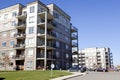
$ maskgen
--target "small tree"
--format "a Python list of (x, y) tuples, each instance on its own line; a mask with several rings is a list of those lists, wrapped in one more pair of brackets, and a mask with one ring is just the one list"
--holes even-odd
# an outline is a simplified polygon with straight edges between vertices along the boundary
[(9, 55), (5, 55), (2, 60), (3, 60), (5, 71), (7, 68), (7, 67), (10, 63), (10, 59)]

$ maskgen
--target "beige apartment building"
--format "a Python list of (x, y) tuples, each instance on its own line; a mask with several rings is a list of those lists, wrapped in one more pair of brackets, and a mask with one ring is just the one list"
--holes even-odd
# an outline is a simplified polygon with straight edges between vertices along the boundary
[(100, 48), (94, 47), (96, 48), (87, 48), (79, 50), (79, 64), (80, 66), (84, 66), (88, 68), (88, 69), (92, 69), (101, 68), (99, 67), (104, 68), (109, 68), (113, 67), (113, 62), (112, 53), (110, 52), (110, 48), (104, 47), (106, 48)]
[(29, 3), (25, 6), (21, 4), (17, 4), (0, 10), (0, 60), (0, 70), (4, 70), (5, 68), (5, 60), (2, 60), (6, 57), (4, 56), (8, 56), (8, 64), (6, 67), (7, 70), (13, 70), (14, 67), (19, 66), (23, 68), (21, 69), (27, 70), (46, 69), (50, 68), (50, 65), (53, 64), (55, 65), (55, 69), (67, 69), (71, 66), (72, 62), (72, 52), (74, 51), (78, 51), (78, 30), (70, 23), (71, 17), (56, 5), (54, 4), (52, 4), (46, 5), (39, 1), (35, 1)]

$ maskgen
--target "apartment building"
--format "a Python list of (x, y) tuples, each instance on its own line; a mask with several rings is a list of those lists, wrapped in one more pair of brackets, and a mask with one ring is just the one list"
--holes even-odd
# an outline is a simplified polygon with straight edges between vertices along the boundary
[(31, 2), (29, 3), (25, 6), (21, 4), (17, 4), (0, 10), (0, 59), (1, 57), (0, 66), (0, 70), (4, 70), (5, 68), (5, 63), (4, 59), (2, 62), (2, 60), (5, 56), (9, 56), (8, 58), (9, 63), (6, 68), (8, 70), (14, 70), (12, 69), (16, 66), (19, 66), (23, 68), (21, 69), (27, 70), (46, 69), (50, 68), (50, 65), (53, 64), (55, 65), (55, 69), (67, 69), (71, 66), (72, 62), (72, 54), (73, 50), (78, 50), (78, 37), (76, 33), (78, 32), (77, 28), (76, 28), (70, 23), (71, 17), (56, 5), (54, 4), (52, 4), (46, 5), (41, 2), (37, 0), (38, 1)]
[(113, 62), (112, 53), (110, 52), (110, 48), (100, 48), (94, 47), (96, 48), (87, 48), (80, 50), (79, 51), (79, 62), (80, 66), (85, 66), (89, 69), (104, 68), (109, 68), (113, 67)]

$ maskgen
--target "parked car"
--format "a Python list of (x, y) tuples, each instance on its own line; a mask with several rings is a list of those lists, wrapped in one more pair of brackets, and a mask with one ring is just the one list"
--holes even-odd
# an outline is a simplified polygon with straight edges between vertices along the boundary
[(81, 70), (79, 66), (73, 66), (68, 69), (70, 72), (80, 72)]
[(108, 69), (103, 68), (99, 68), (98, 67), (97, 72), (108, 72)]
[(85, 67), (81, 67), (81, 72), (86, 72), (87, 68)]

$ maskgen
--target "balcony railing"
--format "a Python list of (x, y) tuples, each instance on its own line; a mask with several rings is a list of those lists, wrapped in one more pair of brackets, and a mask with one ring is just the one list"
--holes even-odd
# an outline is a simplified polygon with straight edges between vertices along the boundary
[(36, 45), (40, 46), (44, 46), (46, 44), (44, 42), (40, 42)]
[(17, 49), (21, 48), (25, 48), (25, 44), (16, 44), (12, 47)]
[(77, 39), (77, 35), (76, 34), (72, 34), (71, 37), (73, 39)]
[[(39, 16), (43, 19), (45, 19), (45, 14), (46, 10), (41, 10), (43, 11), (39, 10), (38, 13)], [(47, 18), (49, 19), (53, 19), (53, 17), (47, 10)]]
[(23, 13), (19, 13), (17, 17), (19, 19), (25, 19), (27, 17), (27, 13), (25, 12)]
[(76, 42), (72, 42), (72, 46), (75, 47), (77, 47), (77, 43)]
[(16, 28), (21, 29), (25, 29), (26, 25), (26, 23), (18, 23), (16, 27)]
[(77, 30), (77, 28), (73, 26), (71, 26), (71, 30), (72, 32), (76, 32)]
[[(48, 22), (47, 25), (47, 29), (53, 29), (54, 27), (52, 22)], [(38, 22), (38, 26), (43, 27), (41, 28), (45, 28), (45, 22), (44, 21), (42, 22)]]
[(37, 58), (44, 58), (44, 53), (37, 53), (36, 59)]
[(17, 38), (21, 38), (19, 39), (23, 38), (21, 39), (25, 38), (26, 34), (25, 36), (25, 33), (20, 33), (13, 35)]
[(16, 55), (12, 56), (12, 59), (22, 60), (25, 59), (25, 55)]

